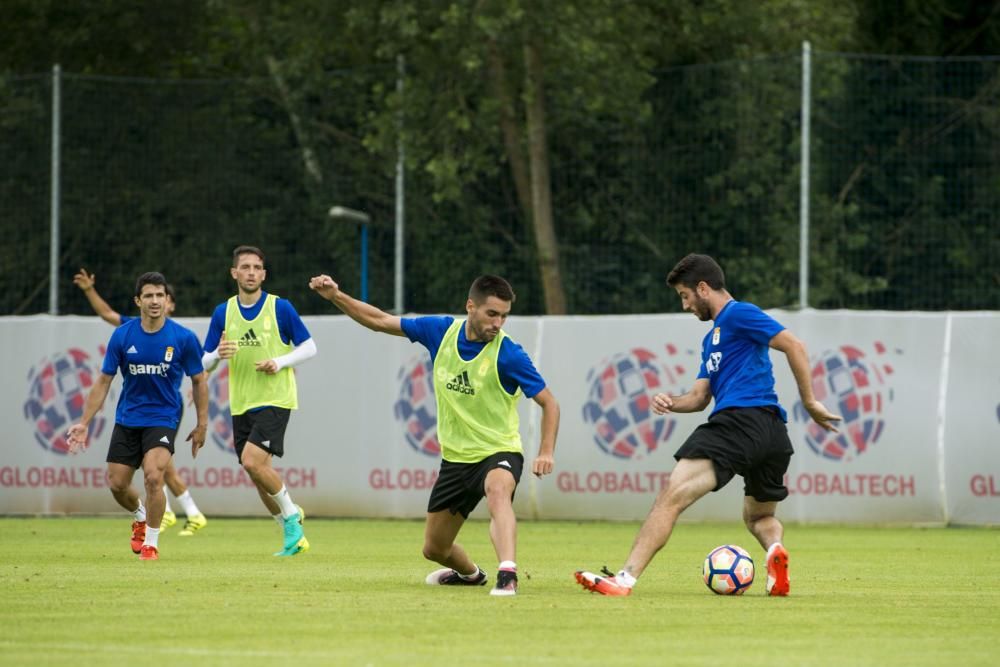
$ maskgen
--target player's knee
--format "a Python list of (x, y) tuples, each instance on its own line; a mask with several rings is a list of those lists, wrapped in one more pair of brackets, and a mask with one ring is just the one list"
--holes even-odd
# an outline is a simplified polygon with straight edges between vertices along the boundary
[(164, 482), (164, 477), (161, 471), (152, 470), (146, 473), (144, 478), (144, 482), (147, 492), (151, 490), (162, 489)]
[(448, 549), (444, 549), (439, 545), (429, 542), (425, 542), (422, 550), (422, 554), (425, 559), (436, 562), (439, 562), (447, 557), (448, 553)]
[(130, 486), (130, 481), (122, 477), (109, 474), (106, 475), (106, 480), (109, 490), (114, 494), (118, 494), (126, 492)]

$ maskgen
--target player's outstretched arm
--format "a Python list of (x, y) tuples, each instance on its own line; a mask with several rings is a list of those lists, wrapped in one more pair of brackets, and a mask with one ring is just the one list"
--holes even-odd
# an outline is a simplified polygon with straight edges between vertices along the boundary
[(192, 395), (196, 410), (197, 424), (187, 438), (192, 444), (192, 457), (196, 458), (198, 452), (203, 446), (206, 439), (208, 420), (208, 390), (207, 373), (204, 371), (191, 377), (192, 385)]
[(554, 450), (556, 443), (560, 418), (560, 405), (550, 390), (546, 387), (532, 398), (542, 408), (541, 439), (538, 454), (532, 465), (532, 473), (539, 477), (549, 474), (554, 470)]
[(98, 376), (88, 395), (81, 420), (70, 427), (67, 433), (67, 444), (71, 453), (76, 453), (86, 448), (89, 434), (88, 430), (90, 422), (103, 405), (108, 394), (114, 376), (108, 375), (102, 372)]
[(74, 275), (73, 281), (83, 292), (88, 301), (95, 312), (99, 316), (105, 321), (114, 326), (120, 326), (121, 322), (121, 317), (119, 313), (112, 308), (98, 293), (95, 286), (96, 276), (87, 272), (84, 268), (81, 268), (78, 273)]
[(803, 406), (817, 424), (827, 431), (839, 432), (835, 426), (835, 422), (841, 421), (842, 417), (829, 412), (823, 404), (815, 398), (813, 393), (809, 365), (808, 354), (804, 343), (786, 329), (774, 336), (769, 343), (770, 347), (785, 353), (790, 368), (795, 379)]
[(690, 391), (680, 396), (671, 396), (665, 393), (657, 393), (652, 400), (652, 408), (656, 414), (700, 412), (709, 406), (712, 398), (710, 386), (708, 379), (701, 378), (697, 380)]
[(360, 324), (372, 330), (399, 336), (405, 336), (401, 326), (401, 318), (383, 311), (371, 305), (353, 298), (339, 289), (339, 285), (328, 275), (322, 275), (311, 278), (309, 284), (310, 288), (324, 298), (332, 302), (344, 313)]

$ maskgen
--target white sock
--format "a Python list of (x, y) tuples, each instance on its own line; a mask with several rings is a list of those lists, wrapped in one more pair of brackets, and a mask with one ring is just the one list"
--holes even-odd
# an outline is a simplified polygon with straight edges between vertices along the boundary
[(171, 509), (169, 501), (169, 496), (166, 492), (166, 489), (164, 492), (165, 506), (164, 512), (171, 512)]
[(624, 570), (620, 570), (615, 576), (616, 581), (622, 585), (626, 587), (631, 588), (636, 584), (637, 579), (633, 576)]
[(500, 561), (498, 568), (500, 570), (505, 570), (516, 571), (517, 567), (515, 561)]
[(185, 490), (184, 493), (176, 497), (178, 501), (183, 509), (186, 516), (189, 517), (195, 516), (201, 514), (196, 504), (191, 495), (189, 490)]
[(474, 564), (474, 571), (470, 574), (466, 574), (458, 573), (459, 577), (465, 580), (473, 580), (479, 575), (480, 569), (478, 565)]
[(769, 559), (773, 552), (776, 548), (782, 546), (780, 542), (775, 542), (775, 543), (771, 545), (768, 549), (766, 553), (766, 559)]
[(298, 509), (292, 501), (286, 487), (283, 484), (281, 488), (276, 494), (269, 494), (279, 505), (282, 517), (287, 518), (298, 514)]
[(140, 498), (138, 508), (134, 511), (132, 513), (134, 517), (135, 521), (144, 522), (146, 521), (146, 509)]
[(159, 528), (153, 528), (147, 527), (144, 541), (143, 546), (150, 546), (158, 548), (158, 537), (160, 530)]
[(282, 514), (280, 512), (276, 514), (271, 515), (273, 516), (272, 517), (276, 522), (279, 526), (283, 528), (284, 522)]

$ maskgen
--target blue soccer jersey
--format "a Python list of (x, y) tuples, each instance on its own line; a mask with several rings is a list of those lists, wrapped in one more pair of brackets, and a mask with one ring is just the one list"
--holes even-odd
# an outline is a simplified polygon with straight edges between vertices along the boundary
[[(507, 337), (502, 342), (497, 361), (499, 378), (504, 389), (513, 396), (520, 387), (526, 397), (532, 398), (544, 389), (546, 385), (530, 358), (520, 345)], [(448, 316), (426, 316), (415, 318), (401, 318), (401, 328), (411, 342), (417, 342), (425, 346), (430, 353), (432, 362), (435, 358), (444, 335), (456, 318)], [(458, 334), (458, 353), (465, 362), (475, 358), (487, 343), (480, 341), (469, 341), (466, 337), (464, 325)]]
[(204, 371), (201, 363), (202, 349), (195, 333), (168, 318), (160, 330), (152, 334), (142, 330), (141, 319), (135, 318), (116, 328), (109, 341), (101, 372), (112, 377), (120, 370), (124, 381), (116, 412), (116, 423), (131, 428), (138, 428), (158, 426), (178, 428), (183, 401), (179, 389), (184, 375), (193, 376)]
[(786, 413), (779, 403), (774, 387), (773, 370), (769, 355), (769, 341), (783, 330), (783, 326), (755, 305), (733, 300), (726, 304), (715, 319), (713, 329), (705, 336), (702, 346), (702, 360), (698, 379), (708, 378), (715, 404), (712, 414), (728, 408), (747, 407), (775, 407), (780, 413), (783, 420), (787, 421)]

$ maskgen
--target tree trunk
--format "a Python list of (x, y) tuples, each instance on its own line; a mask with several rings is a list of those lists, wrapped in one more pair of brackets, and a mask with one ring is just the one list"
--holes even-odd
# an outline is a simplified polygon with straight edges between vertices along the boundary
[(545, 113), (542, 63), (538, 49), (529, 37), (524, 47), (525, 70), (526, 116), (531, 182), (532, 221), (535, 234), (539, 267), (543, 286), (546, 312), (553, 315), (566, 314), (566, 304), (560, 269), (558, 246), (552, 212), (550, 174), (545, 125)]
[(514, 99), (508, 86), (505, 67), (496, 40), (491, 37), (489, 43), (490, 72), (495, 95), (500, 105), (500, 125), (506, 153), (515, 187), (516, 194), (525, 221), (533, 220), (532, 209), (531, 186), (528, 165), (523, 151), (524, 142), (517, 116)]

